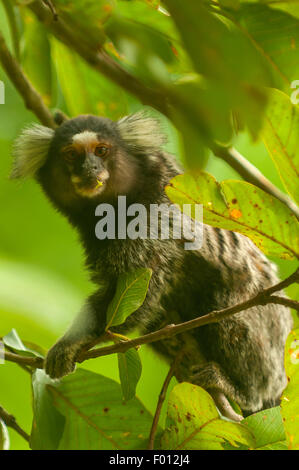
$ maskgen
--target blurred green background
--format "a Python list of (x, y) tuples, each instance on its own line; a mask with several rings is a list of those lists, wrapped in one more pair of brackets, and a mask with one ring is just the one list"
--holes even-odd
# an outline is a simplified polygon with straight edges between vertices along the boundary
[[(83, 266), (83, 256), (77, 235), (60, 214), (55, 211), (34, 181), (18, 182), (8, 180), (11, 164), (11, 150), (13, 141), (23, 127), (37, 119), (25, 108), (23, 102), (0, 67), (0, 78), (5, 84), (5, 104), (0, 106), (0, 248), (0, 336), (7, 334), (12, 328), (16, 329), (22, 339), (49, 348), (64, 331), (93, 287)], [(122, 91), (91, 70), (88, 82), (104, 100), (88, 104), (89, 98), (82, 89), (70, 90), (71, 95), (67, 96), (66, 90), (70, 89), (73, 72), (77, 59), (73, 54), (67, 58), (61, 46), (55, 40), (51, 49), (51, 58), (58, 76), (51, 70), (50, 75), (56, 88), (51, 95), (51, 107), (57, 106), (72, 115), (92, 108), (92, 112), (113, 117), (137, 110), (143, 106), (130, 96), (123, 96)], [(30, 381), (27, 373), (15, 364), (7, 363), (0, 365), (0, 404), (17, 417), (18, 422), (26, 431), (30, 431), (32, 418)], [(147, 346), (141, 348), (143, 367), (142, 377), (136, 393), (150, 411), (154, 410), (159, 392), (167, 371), (167, 364)], [(236, 148), (264, 173), (272, 182), (282, 189), (279, 177), (262, 143), (253, 143), (245, 133), (239, 135), (235, 142)], [(118, 380), (117, 357), (109, 356), (85, 362), (83, 367)], [(210, 155), (205, 168), (219, 180), (240, 177), (220, 159)], [(180, 160), (181, 137), (171, 124), (161, 115), (161, 120), (169, 138), (168, 149)], [(295, 269), (297, 262), (274, 260), (278, 263), (281, 277), (285, 277)], [(11, 449), (28, 449), (25, 441), (10, 429)], [(0, 27), (9, 43), (10, 39), (2, 5), (0, 3)], [(31, 47), (38, 53), (39, 43), (34, 42)], [(81, 77), (84, 83), (86, 70), (84, 70)], [(44, 99), (50, 99), (45, 90)], [(44, 47), (49, 51), (49, 44), (45, 43)], [(293, 286), (291, 295), (296, 296)]]

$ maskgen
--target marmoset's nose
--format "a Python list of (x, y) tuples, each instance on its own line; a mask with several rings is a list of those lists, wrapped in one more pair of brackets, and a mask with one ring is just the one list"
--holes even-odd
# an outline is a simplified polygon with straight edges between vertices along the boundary
[(101, 159), (97, 157), (92, 153), (88, 153), (83, 164), (83, 169), (85, 173), (90, 174), (101, 171), (103, 169), (103, 165)]

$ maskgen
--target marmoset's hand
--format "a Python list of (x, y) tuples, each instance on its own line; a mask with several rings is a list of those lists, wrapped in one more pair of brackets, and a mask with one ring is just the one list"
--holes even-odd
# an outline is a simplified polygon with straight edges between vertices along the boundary
[(60, 339), (48, 352), (45, 362), (45, 370), (48, 375), (53, 379), (60, 378), (73, 372), (76, 366), (75, 361), (75, 357), (78, 353), (80, 349), (77, 344), (71, 344), (65, 341), (64, 339)]

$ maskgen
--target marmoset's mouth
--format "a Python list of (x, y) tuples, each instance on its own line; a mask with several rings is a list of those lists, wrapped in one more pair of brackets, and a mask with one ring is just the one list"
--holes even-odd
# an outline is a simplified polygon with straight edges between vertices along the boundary
[(94, 197), (100, 194), (104, 191), (109, 175), (107, 171), (104, 170), (96, 176), (87, 180), (76, 175), (72, 175), (71, 180), (74, 186), (74, 188), (77, 194), (86, 197)]

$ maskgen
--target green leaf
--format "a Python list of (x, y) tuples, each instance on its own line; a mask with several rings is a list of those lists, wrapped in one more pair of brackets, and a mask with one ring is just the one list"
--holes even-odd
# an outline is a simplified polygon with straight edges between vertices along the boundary
[(287, 450), (285, 433), (279, 406), (274, 408), (267, 409), (254, 414), (246, 418), (242, 423), (243, 425), (248, 427), (251, 430), (255, 437), (256, 443), (255, 449), (260, 450)]
[(118, 277), (116, 292), (114, 297), (108, 306), (107, 315), (107, 320), (106, 331), (112, 326), (120, 325), (125, 322), (126, 318), (138, 309), (144, 302), (147, 292), (150, 279), (152, 274), (152, 270), (148, 268), (142, 268), (133, 272), (122, 274)]
[(221, 419), (213, 400), (207, 392), (200, 387), (189, 383), (181, 383), (173, 388), (169, 398), (167, 415), (168, 419), (167, 427), (162, 437), (161, 443), (162, 449), (211, 450), (220, 450), (224, 448), (224, 444), (228, 442), (233, 446), (237, 447), (242, 444), (252, 448), (254, 445), (254, 439), (250, 430), (241, 424), (235, 423)]
[[(116, 12), (126, 18), (132, 20), (138, 20), (139, 23), (143, 24), (147, 27), (155, 28), (165, 35), (178, 40), (179, 36), (172, 20), (169, 15), (165, 14), (165, 10), (158, 9), (158, 2), (156, 0), (152, 1), (150, 5), (150, 0), (144, 0), (142, 1), (132, 1), (128, 2), (118, 1), (117, 6)], [(153, 5), (155, 1), (157, 5)]]
[[(8, 0), (3, 0), (2, 4), (5, 11), (5, 14), (7, 21), (9, 24), (11, 40), (13, 48), (14, 55), (17, 61), (20, 62), (20, 11), (18, 6), (14, 5)], [(3, 30), (2, 33), (3, 35)]]
[(55, 0), (55, 7), (59, 17), (67, 23), (76, 33), (78, 39), (90, 45), (90, 47), (96, 50), (102, 45), (105, 40), (105, 36), (103, 30), (103, 26), (113, 12), (116, 2), (113, 0), (82, 0), (78, 1), (70, 0)]
[(115, 120), (122, 117), (128, 112), (126, 95), (122, 89), (99, 74), (85, 63), (80, 57), (57, 40), (52, 39), (52, 54), (60, 84), (67, 107), (68, 113), (72, 116), (76, 116), (82, 114), (91, 114), (105, 116)]
[(186, 174), (175, 177), (166, 188), (166, 192), (171, 201), (180, 205), (187, 204), (203, 204), (203, 219), (204, 223), (229, 230), (239, 232), (249, 237), (265, 254), (288, 259), (295, 257), (299, 258), (299, 223), (295, 216), (283, 203), (251, 184), (241, 181), (228, 180), (218, 183), (213, 176), (204, 172), (194, 174)]
[(203, 167), (204, 153), (203, 144), (207, 144), (212, 140), (226, 144), (230, 142), (232, 137), (232, 129), (230, 117), (230, 104), (227, 94), (222, 86), (215, 86), (215, 83), (207, 80), (203, 81), (198, 75), (194, 75), (181, 78), (173, 88), (175, 94), (179, 105), (173, 111), (171, 116), (173, 121), (182, 134), (185, 146), (185, 161), (189, 168), (194, 168)]
[(270, 100), (267, 107), (265, 115), (265, 123), (261, 132), (261, 136), (274, 162), (286, 189), (290, 195), (294, 198), (295, 202), (299, 205), (299, 150), (298, 146), (299, 138), (299, 108), (291, 103), (290, 97), (278, 90), (273, 89), (270, 93)]
[(291, 331), (286, 343), (285, 352), (285, 367), (288, 380), (288, 384), (282, 396), (281, 403), (281, 412), (287, 439), (288, 449), (293, 450), (299, 450), (298, 416), (299, 402), (299, 396), (298, 392), (299, 384), (299, 329)]
[(171, 47), (170, 38), (166, 36), (158, 30), (150, 26), (148, 22), (145, 24), (138, 22), (136, 18), (130, 19), (123, 17), (119, 15), (115, 15), (108, 23), (105, 29), (109, 36), (118, 47), (118, 50), (122, 48), (121, 44), (124, 39), (132, 40), (141, 50), (142, 48), (144, 54), (154, 54), (161, 58), (164, 62), (169, 63), (173, 62), (175, 59), (175, 55)]
[(51, 384), (51, 390), (59, 386), (59, 382), (50, 379), (43, 370), (37, 368), (32, 377), (33, 401), (33, 414), (34, 412), (30, 442), (32, 450), (54, 450), (58, 448), (59, 442), (63, 432), (65, 419), (56, 409), (53, 404), (52, 396), (49, 392), (48, 388)]
[[(274, 408), (268, 409), (253, 414), (249, 416), (242, 421), (242, 425), (246, 427), (251, 431), (255, 438), (255, 450), (287, 450), (286, 438), (279, 406)], [(226, 446), (226, 449), (234, 449), (230, 446)]]
[(299, 19), (299, 6), (296, 0), (286, 0), (282, 2), (280, 0), (276, 0), (274, 3), (272, 0), (265, 0), (264, 3), (267, 4), (269, 3), (271, 8), (272, 8), (284, 11), (288, 13), (298, 19)]
[(260, 85), (270, 86), (272, 82), (269, 66), (264, 58), (244, 33), (227, 20), (224, 21), (209, 11), (202, 2), (185, 2), (183, 8), (180, 0), (165, 0), (165, 4), (172, 16), (195, 68), (198, 73), (204, 75), (223, 96), (219, 104), (221, 110), (221, 102), (229, 101), (229, 109), (236, 109), (241, 115), (248, 126), (253, 136), (257, 137), (261, 122), (262, 112), (266, 104), (266, 97)]
[(267, 62), (272, 72), (272, 75), (276, 86), (289, 93), (291, 82), (299, 76), (298, 46), (299, 40), (299, 21), (287, 13), (271, 8), (266, 5), (250, 3), (244, 3), (237, 12), (231, 12), (238, 25), (245, 30), (248, 36), (257, 49)]
[(21, 59), (22, 65), (26, 73), (32, 82), (41, 94), (46, 104), (50, 105), (51, 101), (52, 85), (51, 57), (50, 52), (50, 46), (47, 33), (44, 27), (35, 17), (32, 13), (27, 10), (23, 10), (23, 19), (25, 26), (23, 37), (22, 39), (23, 43), (22, 60)]
[[(232, 88), (235, 84), (241, 80), (245, 80), (250, 83), (253, 79), (257, 84), (258, 75), (262, 79), (265, 72), (267, 80), (267, 69), (260, 57), (247, 39), (234, 28), (228, 28), (224, 22), (214, 15), (200, 2), (189, 2), (185, 4), (183, 9), (180, 0), (166, 0), (165, 2), (171, 13), (195, 67), (197, 71), (211, 78), (223, 81)], [(258, 68), (255, 70), (250, 70), (251, 60), (254, 60), (256, 67), (261, 66), (263, 74)], [(246, 52), (247, 65), (241, 56)], [(235, 60), (239, 57), (242, 62), (242, 66)]]
[(0, 419), (0, 450), (9, 450), (10, 446), (10, 442), (9, 435), (7, 427), (3, 421), (4, 420)]
[(123, 395), (125, 401), (132, 399), (136, 393), (136, 387), (138, 383), (141, 376), (142, 369), (142, 365), (139, 354), (136, 349), (132, 348), (124, 353), (119, 353), (118, 356), (119, 376)]
[(79, 368), (76, 373), (63, 379), (58, 387), (49, 387), (57, 410), (64, 415), (66, 421), (63, 435), (58, 449), (104, 450), (121, 449), (125, 450), (146, 448), (148, 436), (151, 429), (152, 417), (139, 400), (134, 398), (128, 402), (123, 401), (120, 385), (114, 381), (103, 376)]
[(129, 68), (130, 72), (149, 86), (158, 86), (162, 83), (169, 83), (170, 75), (168, 71), (169, 65), (175, 64), (178, 65), (178, 61), (169, 37), (167, 37), (158, 30), (152, 27), (147, 23), (146, 25), (140, 23), (135, 19), (133, 20), (117, 15), (107, 23), (105, 30), (112, 43), (108, 43), (107, 42), (106, 47), (108, 51), (112, 44), (117, 52), (117, 59), (121, 61), (124, 68)]
[(42, 357), (44, 356), (40, 353), (40, 349), (38, 346), (39, 351), (35, 351), (35, 350), (25, 346), (19, 336), (16, 330), (12, 329), (8, 334), (3, 337), (3, 340), (4, 344), (12, 349), (16, 352), (18, 352), (25, 356), (35, 356)]
[[(171, 17), (167, 15), (157, 8), (153, 8), (148, 2), (134, 1), (130, 2), (118, 2), (114, 15), (106, 27), (106, 31), (120, 48), (120, 51), (124, 49), (124, 43), (130, 41), (135, 45), (138, 57), (132, 57), (133, 61), (133, 65), (145, 66), (150, 72), (155, 61), (158, 57), (167, 64), (167, 71), (177, 73), (185, 69), (187, 56), (183, 48), (177, 31)], [(120, 56), (119, 58), (125, 67), (128, 56)], [(138, 75), (142, 75), (142, 70), (138, 70)], [(120, 29), (116, 26), (120, 21)], [(145, 72), (142, 77), (146, 79)]]
[(238, 10), (240, 7), (240, 1), (238, 0), (219, 0), (219, 4), (224, 7), (230, 9), (234, 10)]

